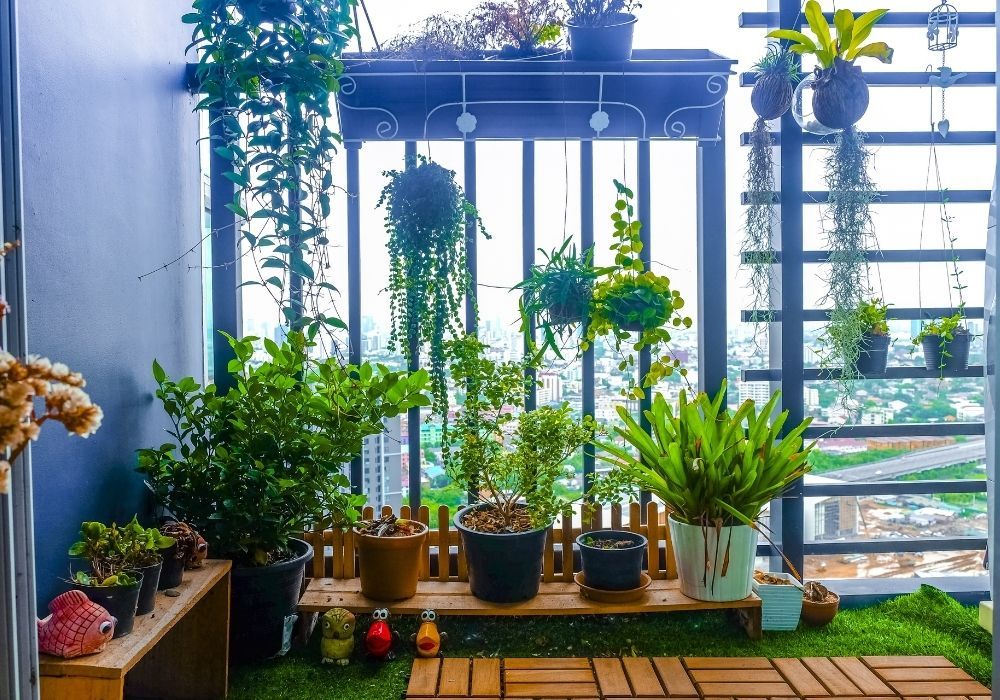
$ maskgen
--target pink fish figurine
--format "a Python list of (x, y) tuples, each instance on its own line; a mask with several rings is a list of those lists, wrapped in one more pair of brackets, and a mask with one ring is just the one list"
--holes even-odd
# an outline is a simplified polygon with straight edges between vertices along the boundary
[(53, 599), (49, 605), (50, 616), (37, 621), (39, 651), (64, 658), (71, 658), (103, 651), (108, 641), (112, 639), (117, 620), (106, 609), (90, 600), (85, 593), (79, 590), (70, 590)]

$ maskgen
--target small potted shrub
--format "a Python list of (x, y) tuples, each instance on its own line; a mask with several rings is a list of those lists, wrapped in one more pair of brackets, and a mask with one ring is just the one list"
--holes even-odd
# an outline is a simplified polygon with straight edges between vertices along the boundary
[(186, 523), (174, 521), (167, 521), (160, 528), (161, 533), (175, 539), (175, 544), (163, 552), (163, 562), (158, 589), (163, 590), (175, 588), (181, 584), (183, 579), (183, 571), (187, 568), (196, 568), (208, 556), (208, 546), (206, 541), (196, 530)]
[[(373, 600), (390, 602), (408, 599), (415, 594), (419, 577), (420, 559), (428, 529), (426, 525), (417, 521), (398, 518), (391, 514), (375, 520), (358, 522), (354, 525), (356, 546), (358, 550), (362, 594)], [(447, 561), (446, 555), (440, 555), (443, 561)]]
[(78, 571), (72, 574), (71, 583), (73, 587), (84, 592), (90, 600), (105, 608), (117, 621), (113, 638), (123, 637), (132, 631), (143, 578), (141, 573), (127, 570), (125, 561), (117, 547), (117, 536), (113, 530), (116, 526), (109, 527), (99, 522), (85, 522), (81, 524), (80, 539), (69, 548), (69, 556), (86, 559), (90, 571)]
[(566, 22), (572, 54), (575, 60), (592, 61), (626, 61), (631, 59), (634, 29), (637, 19), (633, 12), (641, 8), (641, 4), (635, 0), (566, 0), (570, 15)]
[(165, 552), (176, 544), (173, 538), (162, 534), (157, 528), (144, 528), (135, 516), (129, 524), (119, 528), (112, 524), (112, 531), (117, 529), (119, 540), (117, 546), (128, 569), (138, 572), (143, 576), (136, 614), (141, 616), (152, 612), (155, 606), (155, 598), (159, 583)]
[(577, 537), (576, 542), (581, 551), (582, 567), (585, 585), (590, 588), (612, 591), (630, 591), (640, 587), (642, 578), (642, 562), (648, 540), (641, 534), (628, 531), (600, 530), (583, 533)]
[(682, 592), (692, 598), (709, 601), (734, 601), (750, 595), (761, 509), (809, 470), (808, 455), (813, 446), (803, 447), (802, 435), (811, 420), (807, 419), (778, 439), (789, 412), (783, 412), (771, 423), (780, 395), (778, 391), (759, 411), (752, 400), (744, 401), (735, 412), (726, 407), (726, 382), (713, 399), (703, 392), (690, 402), (682, 389), (676, 413), (659, 393), (644, 415), (651, 427), (647, 431), (623, 406), (617, 409), (623, 424), (615, 429), (626, 445), (603, 443), (597, 457), (612, 464), (613, 470), (597, 481), (593, 491), (597, 501), (608, 502), (641, 488), (659, 497), (670, 511), (669, 524)]
[(781, 29), (770, 32), (767, 37), (792, 41), (790, 50), (799, 54), (814, 54), (818, 62), (813, 85), (812, 107), (815, 118), (826, 127), (837, 130), (850, 128), (866, 113), (869, 102), (869, 90), (861, 69), (855, 65), (855, 60), (864, 57), (873, 57), (884, 63), (891, 63), (893, 51), (885, 42), (864, 43), (878, 21), (884, 17), (888, 10), (878, 9), (864, 13), (855, 19), (853, 12), (847, 9), (839, 9), (834, 15), (835, 36), (817, 0), (808, 0), (803, 13), (816, 40), (796, 30)]
[(961, 371), (968, 367), (970, 347), (972, 337), (966, 325), (963, 313), (959, 311), (954, 315), (940, 318), (923, 324), (917, 336), (912, 339), (913, 345), (920, 345), (923, 350), (925, 365), (928, 370), (940, 372), (942, 376), (947, 372)]
[(575, 246), (568, 238), (560, 247), (549, 252), (541, 251), (546, 261), (532, 268), (531, 276), (514, 287), (522, 293), (519, 305), (521, 317), (521, 332), (528, 333), (532, 319), (537, 323), (537, 329), (544, 339), (536, 351), (540, 358), (548, 349), (562, 359), (562, 345), (579, 325), (587, 319), (596, 281), (605, 270), (593, 267), (593, 248), (579, 255)]
[(887, 366), (888, 352), (891, 340), (887, 320), (887, 313), (888, 305), (877, 297), (859, 304), (858, 315), (864, 329), (859, 348), (858, 358), (855, 363), (856, 373), (862, 377), (877, 377), (885, 375)]
[(762, 601), (762, 629), (766, 631), (791, 631), (797, 628), (803, 605), (803, 586), (792, 574), (755, 571), (752, 586), (753, 590)]
[(471, 335), (449, 344), (453, 380), (468, 387), (464, 405), (456, 414), (454, 426), (445, 439), (444, 457), (446, 473), (458, 486), (478, 492), (479, 502), (461, 509), (454, 518), (466, 554), (471, 592), (480, 599), (500, 603), (528, 600), (538, 594), (546, 530), (559, 513), (566, 513), (571, 503), (556, 495), (555, 482), (564, 474), (563, 463), (594, 436), (593, 419), (573, 420), (568, 404), (558, 408), (545, 406), (516, 416), (514, 410), (523, 407), (526, 386), (524, 362), (495, 362), (483, 356), (486, 347)]
[(342, 365), (335, 359), (318, 360), (312, 354), (315, 343), (300, 332), (289, 332), (283, 345), (264, 339), (265, 361), (254, 360), (256, 337), (236, 340), (226, 335), (236, 357), (229, 365), (235, 387), (221, 395), (213, 384), (202, 388), (192, 377), (172, 381), (156, 362), (153, 368), (158, 397), (170, 417), (172, 443), (139, 452), (139, 466), (160, 502), (170, 513), (197, 528), (204, 535), (216, 557), (233, 559), (230, 640), (233, 659), (260, 659), (278, 654), (285, 640), (286, 621), (296, 613), (305, 568), (313, 549), (299, 537), (315, 527), (346, 527), (356, 520), (365, 497), (352, 495), (342, 466), (361, 453), (363, 437), (383, 431), (383, 420), (430, 402), (424, 391), (428, 375), (422, 370), (409, 375), (370, 365)]
[(804, 622), (813, 627), (822, 627), (830, 623), (838, 612), (840, 599), (839, 595), (817, 581), (810, 581), (805, 584), (802, 600), (802, 612), (801, 617)]
[(474, 9), (466, 19), (468, 30), (477, 45), (484, 49), (497, 52), (496, 57), (503, 59), (521, 59), (557, 53), (561, 30), (561, 14), (558, 0), (487, 0)]

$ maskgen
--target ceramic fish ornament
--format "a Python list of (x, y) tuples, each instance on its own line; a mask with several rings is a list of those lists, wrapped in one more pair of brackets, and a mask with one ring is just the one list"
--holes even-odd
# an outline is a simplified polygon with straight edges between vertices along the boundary
[(373, 621), (365, 636), (365, 647), (369, 656), (376, 660), (389, 660), (393, 658), (392, 649), (395, 636), (388, 623), (389, 611), (385, 608), (379, 608), (372, 613)]
[(44, 653), (50, 654), (64, 658), (71, 658), (101, 652), (112, 638), (117, 621), (106, 609), (90, 600), (85, 593), (79, 590), (70, 590), (53, 599), (48, 606), (51, 614), (45, 618), (37, 621), (39, 650)]
[(447, 633), (439, 633), (436, 621), (437, 616), (435, 610), (426, 610), (421, 613), (421, 624), (416, 634), (412, 635), (411, 640), (415, 643), (417, 655), (424, 658), (431, 658), (439, 655), (441, 651), (441, 643), (447, 640)]
[(355, 646), (354, 636), (356, 621), (355, 615), (343, 608), (334, 608), (324, 613), (322, 620), (322, 639), (321, 643), (322, 663), (327, 664), (333, 663), (343, 666), (348, 665)]

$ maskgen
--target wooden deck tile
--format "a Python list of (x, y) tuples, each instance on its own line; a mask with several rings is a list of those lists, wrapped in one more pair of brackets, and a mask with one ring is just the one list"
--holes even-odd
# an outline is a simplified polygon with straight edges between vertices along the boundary
[(441, 658), (419, 658), (414, 661), (407, 691), (407, 697), (436, 696), (439, 672), (441, 663)]
[(666, 697), (666, 693), (658, 678), (651, 661), (647, 658), (635, 657), (624, 657), (622, 661), (635, 697), (644, 698), (657, 698)]
[(831, 694), (837, 696), (864, 696), (863, 692), (846, 677), (833, 663), (829, 658), (821, 657), (808, 657), (801, 659), (805, 665), (826, 687)]
[(873, 668), (892, 668), (915, 667), (949, 667), (953, 665), (949, 660), (942, 656), (863, 656), (862, 659), (866, 664)]
[(596, 683), (518, 683), (516, 684), (507, 684), (505, 698), (530, 698), (534, 700), (563, 700), (567, 698), (600, 698)]
[(955, 667), (945, 667), (935, 668), (895, 668), (879, 669), (879, 676), (888, 681), (926, 681), (949, 680), (972, 680), (970, 676), (962, 669)]
[(605, 696), (627, 696), (632, 694), (621, 660), (617, 658), (593, 658), (594, 671), (601, 691)]
[(510, 658), (504, 660), (504, 669), (507, 671), (517, 669), (569, 669), (578, 668), (590, 669), (591, 667), (589, 660), (585, 658)]
[(855, 657), (834, 657), (830, 660), (843, 673), (867, 696), (883, 696), (892, 694), (892, 690), (881, 680), (859, 659)]
[(477, 658), (473, 659), (471, 687), (471, 695), (476, 696), (485, 696), (492, 697), (501, 695), (501, 663), (499, 658)]
[(696, 683), (717, 682), (728, 682), (732, 681), (739, 682), (780, 683), (784, 682), (784, 678), (774, 669), (693, 669), (688, 673)]
[(765, 658), (755, 657), (684, 657), (683, 659), (685, 666), (690, 669), (770, 669), (772, 666), (769, 660)]
[(554, 682), (553, 678), (558, 678), (559, 682), (593, 682), (595, 678), (593, 671), (589, 669), (521, 669), (507, 670), (504, 675), (505, 683), (541, 683)]
[(466, 658), (444, 658), (441, 666), (438, 693), (440, 697), (464, 697), (470, 694), (470, 660)]
[(798, 695), (802, 697), (813, 697), (828, 696), (829, 692), (826, 688), (806, 667), (799, 658), (780, 658), (771, 660), (773, 664), (784, 677)]
[(990, 691), (977, 681), (970, 680), (966, 681), (937, 681), (889, 682), (898, 695), (907, 696), (931, 696), (935, 697), (949, 695), (980, 695), (989, 694)]
[(735, 682), (714, 682), (697, 684), (704, 696), (711, 696), (728, 695), (739, 697), (756, 698), (778, 696), (786, 696), (792, 694), (790, 687), (785, 682), (775, 683), (750, 683), (733, 681)]
[(676, 657), (661, 657), (653, 659), (653, 665), (669, 697), (696, 697), (698, 694), (680, 659)]

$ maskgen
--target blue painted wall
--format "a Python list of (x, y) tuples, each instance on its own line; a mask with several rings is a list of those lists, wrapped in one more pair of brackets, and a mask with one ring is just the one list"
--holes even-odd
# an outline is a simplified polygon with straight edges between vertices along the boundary
[(188, 0), (100, 0), (19, 3), (20, 30), (28, 349), (63, 362), (86, 376), (91, 397), (105, 409), (103, 429), (87, 440), (67, 436), (60, 426), (47, 426), (33, 450), (37, 589), (40, 606), (60, 591), (68, 569), (66, 551), (83, 520), (125, 519), (149, 507), (141, 477), (134, 472), (136, 448), (163, 443), (164, 417), (153, 395), (149, 367), (155, 355), (171, 373), (202, 376), (201, 285), (198, 255), (140, 281), (137, 276), (177, 257), (200, 240), (198, 117), (192, 113), (194, 101), (184, 88), (184, 50), (191, 33), (178, 19), (189, 6)]

